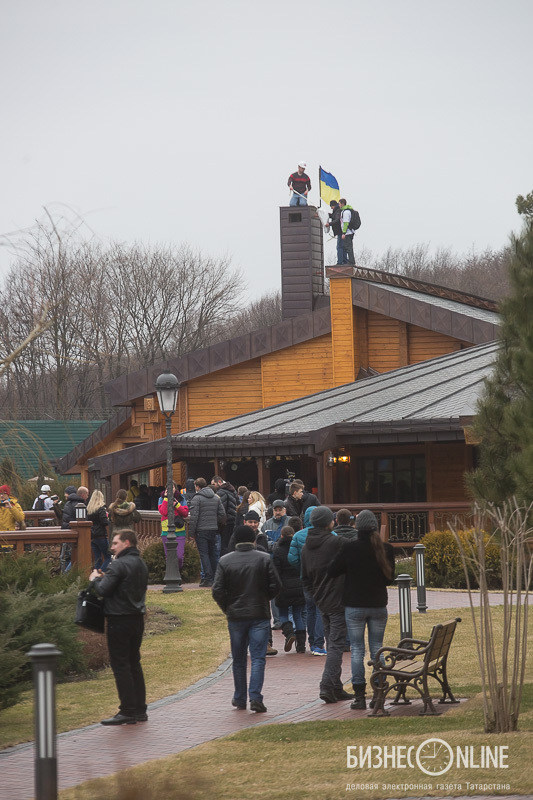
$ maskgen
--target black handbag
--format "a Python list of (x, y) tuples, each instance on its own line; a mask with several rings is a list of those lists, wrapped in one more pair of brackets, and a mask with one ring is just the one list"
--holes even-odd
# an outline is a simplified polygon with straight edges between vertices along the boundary
[(75, 623), (89, 630), (99, 633), (104, 633), (105, 627), (105, 620), (103, 604), (103, 599), (98, 597), (92, 588), (88, 588), (79, 592), (77, 600)]

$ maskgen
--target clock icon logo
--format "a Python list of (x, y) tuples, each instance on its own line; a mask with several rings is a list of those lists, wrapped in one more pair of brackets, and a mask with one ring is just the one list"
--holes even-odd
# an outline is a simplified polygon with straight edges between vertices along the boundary
[(426, 774), (432, 776), (438, 776), (443, 774), (449, 770), (453, 764), (454, 758), (452, 749), (446, 741), (436, 738), (430, 738), (421, 743), (416, 752), (416, 762), (419, 768)]

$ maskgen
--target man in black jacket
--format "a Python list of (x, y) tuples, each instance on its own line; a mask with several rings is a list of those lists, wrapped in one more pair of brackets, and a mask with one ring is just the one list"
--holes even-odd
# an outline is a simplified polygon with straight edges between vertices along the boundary
[(337, 238), (337, 265), (342, 265), (347, 262), (347, 256), (345, 257), (342, 236), (341, 209), (338, 202), (334, 200), (330, 201), (331, 212), (329, 215), (329, 220), (325, 227), (327, 231), (331, 227), (332, 235)]
[(220, 497), (226, 516), (226, 524), (221, 536), (221, 546), (220, 555), (223, 556), (228, 552), (229, 541), (234, 529), (236, 516), (236, 509), (239, 502), (237, 493), (233, 485), (219, 476), (214, 476), (211, 480), (211, 487), (216, 494)]
[(251, 660), (251, 672), (248, 693), (250, 701), (250, 710), (257, 712), (266, 712), (262, 692), (266, 659), (266, 653), (270, 630), (270, 600), (274, 598), (281, 588), (281, 581), (268, 554), (256, 550), (254, 545), (255, 535), (250, 526), (239, 526), (235, 532), (236, 550), (220, 558), (212, 590), (213, 598), (227, 616), (233, 662), (234, 694), (231, 704), (238, 709), (245, 709), (247, 698), (247, 652), (249, 648)]
[(327, 506), (319, 506), (311, 512), (310, 521), (312, 526), (309, 531), (301, 555), (301, 573), (304, 589), (311, 594), (321, 613), (326, 641), (327, 657), (320, 683), (319, 696), (325, 703), (334, 703), (339, 700), (352, 699), (354, 696), (344, 691), (341, 679), (343, 651), (346, 638), (346, 626), (342, 594), (344, 581), (342, 576), (334, 578), (328, 576), (328, 566), (344, 544), (344, 539), (332, 533), (334, 522), (333, 514)]
[(101, 721), (102, 725), (114, 725), (133, 724), (147, 720), (146, 692), (143, 672), (140, 660), (140, 650), (144, 629), (145, 599), (148, 580), (148, 570), (138, 551), (136, 534), (132, 530), (124, 529), (114, 535), (111, 549), (115, 557), (104, 574), (101, 570), (93, 570), (90, 576), (96, 593), (104, 598), (104, 612), (107, 618), (107, 640), (111, 665), (114, 675), (120, 702), (119, 713), (112, 717)]

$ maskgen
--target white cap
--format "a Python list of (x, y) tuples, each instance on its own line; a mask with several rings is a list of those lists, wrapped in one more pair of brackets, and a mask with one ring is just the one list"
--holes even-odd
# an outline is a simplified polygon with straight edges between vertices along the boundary
[(305, 161), (300, 161), (298, 164), (298, 166), (304, 168), (305, 170), (306, 166), (307, 166)]
[(41, 492), (50, 492), (51, 490), (50, 486), (46, 484), (45, 484), (41, 486)]

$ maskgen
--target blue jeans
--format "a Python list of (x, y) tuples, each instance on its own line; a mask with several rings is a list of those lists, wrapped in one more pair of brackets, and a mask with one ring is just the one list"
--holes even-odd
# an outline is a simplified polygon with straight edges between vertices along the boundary
[(108, 541), (107, 537), (100, 537), (91, 539), (91, 546), (93, 557), (93, 567), (96, 569), (100, 569), (105, 572), (111, 561), (111, 555), (109, 551)]
[(248, 692), (250, 701), (257, 700), (262, 702), (263, 696), (261, 691), (263, 686), (266, 658), (266, 651), (270, 633), (270, 620), (264, 619), (252, 619), (250, 620), (228, 620), (228, 624), (233, 662), (234, 694), (234, 700), (239, 705), (245, 705), (247, 698), (247, 652), (249, 647), (251, 662), (251, 672)]
[(209, 583), (213, 582), (218, 562), (217, 549), (217, 542), (218, 534), (217, 530), (207, 530), (203, 531), (197, 531), (195, 535), (198, 550), (200, 555), (201, 563), (205, 581)]
[(299, 631), (306, 631), (306, 610), (305, 606), (296, 606), (284, 607), (278, 606), (280, 622), (283, 623), (289, 621), (289, 610), (291, 608), (294, 625), (294, 630)]
[(361, 685), (365, 683), (365, 670), (364, 663), (365, 647), (364, 636), (366, 627), (368, 627), (368, 640), (370, 656), (373, 660), (378, 650), (382, 647), (385, 629), (388, 615), (387, 608), (365, 608), (345, 607), (346, 624), (351, 645), (352, 685)]
[(289, 205), (292, 206), (298, 206), (300, 205), (307, 206), (307, 198), (293, 192), (292, 196), (291, 197)]
[(337, 265), (342, 265), (348, 262), (348, 256), (345, 252), (344, 245), (341, 233), (336, 237), (337, 257)]
[(306, 602), (307, 628), (310, 648), (324, 648), (324, 632), (321, 614), (313, 599), (312, 595), (304, 591)]

